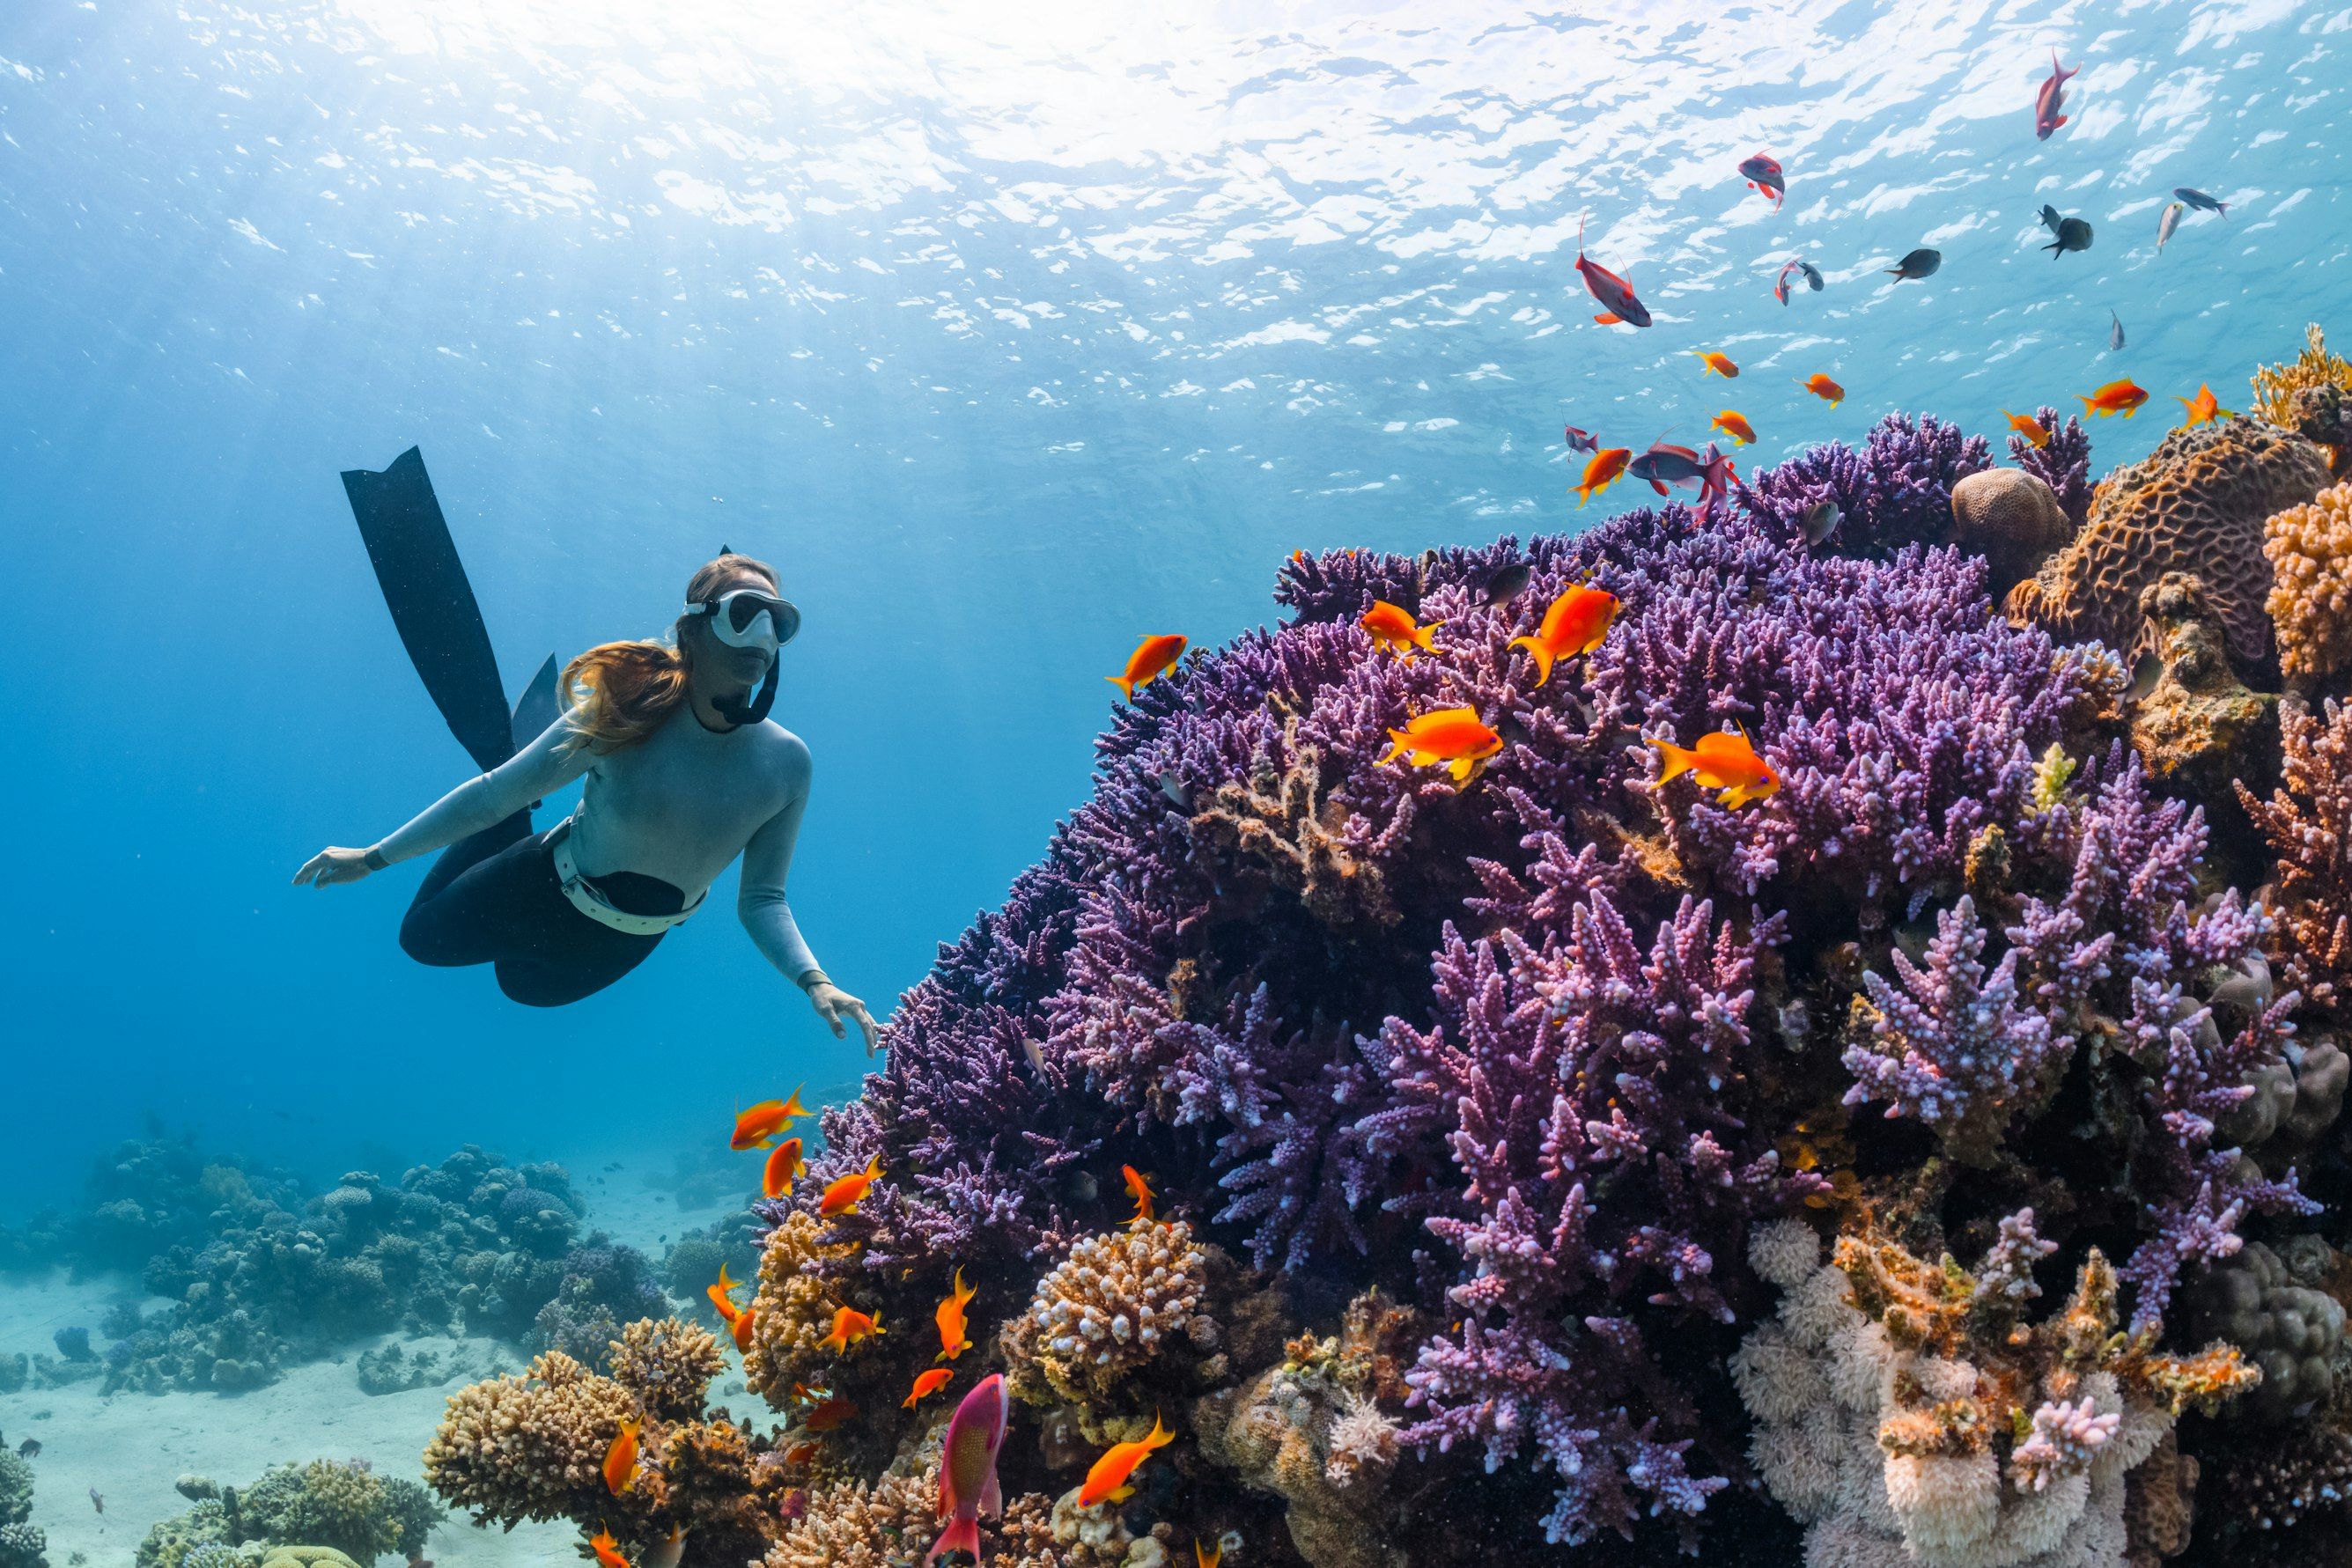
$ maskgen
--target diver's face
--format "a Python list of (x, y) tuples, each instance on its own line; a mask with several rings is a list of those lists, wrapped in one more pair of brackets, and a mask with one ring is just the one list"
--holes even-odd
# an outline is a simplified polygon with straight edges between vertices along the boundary
[[(696, 657), (710, 671), (718, 685), (745, 687), (759, 685), (766, 675), (772, 654), (759, 647), (735, 647), (722, 642), (705, 627), (695, 628), (700, 639)], [(763, 593), (774, 593), (775, 587), (758, 574), (746, 571), (738, 573), (719, 587), (718, 595), (743, 587)]]

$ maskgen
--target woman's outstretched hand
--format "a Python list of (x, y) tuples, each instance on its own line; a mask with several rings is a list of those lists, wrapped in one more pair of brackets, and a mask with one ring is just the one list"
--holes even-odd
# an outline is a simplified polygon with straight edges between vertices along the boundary
[(373, 873), (365, 862), (367, 849), (330, 846), (306, 862), (294, 876), (293, 883), (322, 886), (356, 882)]
[(862, 1000), (827, 981), (820, 981), (809, 989), (808, 993), (813, 1008), (829, 1027), (836, 1039), (846, 1038), (845, 1019), (854, 1019), (861, 1030), (866, 1056), (872, 1057), (879, 1048), (878, 1027)]

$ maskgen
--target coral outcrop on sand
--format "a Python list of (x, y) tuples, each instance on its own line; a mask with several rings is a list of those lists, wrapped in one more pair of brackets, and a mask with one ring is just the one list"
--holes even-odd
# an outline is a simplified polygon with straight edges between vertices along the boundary
[[(1942, 1568), (2321, 1561), (2352, 1540), (2352, 1378), (2341, 1374), (2352, 1143), (2342, 1124), (2352, 717), (2281, 696), (2273, 651), (2334, 634), (2273, 625), (2266, 533), (2327, 481), (2310, 440), (2246, 418), (2182, 434), (2094, 490), (2083, 427), (2043, 410), (2048, 444), (2011, 444), (2008, 470), (1952, 425), (1906, 415), (1749, 476), (1720, 502), (1631, 511), (1582, 533), (1423, 552), (1293, 555), (1275, 585), (1285, 616), (1145, 685), (1100, 737), (1093, 793), (896, 1009), (887, 1067), (823, 1120), (824, 1148), (792, 1195), (754, 1207), (765, 1233), (743, 1357), (757, 1423), (556, 1356), (455, 1399), (432, 1461), (443, 1494), (492, 1520), (562, 1515), (643, 1551), (683, 1529), (687, 1565), (914, 1560), (948, 1410), (990, 1372), (1015, 1395), (987, 1561), (1156, 1563), (1213, 1541), (1248, 1568), (1444, 1568), (1498, 1561)], [(1760, 800), (1662, 771), (1660, 747), (1737, 727), (1771, 772)], [(1464, 776), (1413, 765), (1391, 738), (1419, 716), (1468, 706), (1500, 745)], [(1600, 644), (1542, 673), (1518, 643), (1573, 585), (1619, 600)], [(1077, 1507), (1090, 1465), (1157, 1427), (1167, 1434), (1118, 1496)], [(615, 1498), (595, 1469), (628, 1415), (646, 1421), (646, 1479)], [(1381, 601), (1438, 628), (1428, 651), (1392, 658), (1358, 623)], [(961, 1276), (971, 1344), (950, 1357), (933, 1322)], [(827, 1184), (879, 1167), (856, 1208), (820, 1212)]]
[(0, 1445), (0, 1568), (47, 1568), (45, 1531), (30, 1522), (35, 1480), (32, 1465), (17, 1453)]
[(135, 1554), (138, 1568), (205, 1568), (288, 1558), (303, 1564), (348, 1563), (365, 1568), (384, 1555), (421, 1558), (426, 1536), (445, 1513), (415, 1482), (376, 1476), (364, 1461), (318, 1460), (276, 1467), (246, 1488), (221, 1487), (204, 1478), (183, 1477), (177, 1488), (195, 1504), (190, 1511), (152, 1525)]

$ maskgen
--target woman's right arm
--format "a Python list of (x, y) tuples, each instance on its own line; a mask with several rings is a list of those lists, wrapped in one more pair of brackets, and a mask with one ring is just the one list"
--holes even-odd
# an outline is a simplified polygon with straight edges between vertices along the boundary
[(494, 824), (585, 774), (597, 759), (563, 718), (560, 718), (529, 746), (492, 771), (466, 781), (369, 850), (330, 848), (305, 864), (293, 880), (320, 885), (356, 880), (376, 868), (433, 852)]

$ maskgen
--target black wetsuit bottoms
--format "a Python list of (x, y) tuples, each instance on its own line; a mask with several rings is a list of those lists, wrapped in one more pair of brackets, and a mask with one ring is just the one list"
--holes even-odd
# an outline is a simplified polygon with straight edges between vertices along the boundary
[[(518, 1003), (539, 1007), (561, 1007), (597, 992), (632, 970), (650, 954), (663, 936), (618, 932), (582, 913), (566, 898), (554, 865), (551, 837), (533, 831), (526, 810), (450, 846), (436, 861), (419, 887), (401, 926), (400, 944), (408, 955), (426, 966), (453, 967), (492, 964), (502, 993)], [(684, 907), (681, 890), (657, 878), (616, 872), (592, 880), (611, 904), (629, 913), (668, 914)]]

